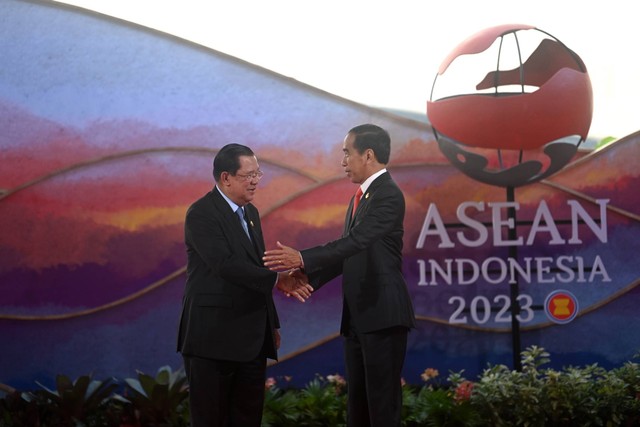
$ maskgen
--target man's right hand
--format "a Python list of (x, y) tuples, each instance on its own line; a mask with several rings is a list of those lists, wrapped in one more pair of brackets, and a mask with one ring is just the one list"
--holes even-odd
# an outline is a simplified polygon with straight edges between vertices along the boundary
[(281, 244), (278, 240), (276, 249), (265, 251), (263, 258), (264, 265), (274, 271), (293, 270), (291, 269), (303, 268), (303, 263), (301, 255), (299, 251), (291, 247)]

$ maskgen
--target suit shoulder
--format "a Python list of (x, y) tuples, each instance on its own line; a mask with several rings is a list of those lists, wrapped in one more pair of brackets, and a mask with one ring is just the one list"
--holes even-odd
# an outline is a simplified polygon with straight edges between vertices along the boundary
[(210, 191), (191, 204), (188, 208), (186, 213), (188, 217), (189, 213), (213, 209), (215, 203), (214, 202), (213, 193)]
[(384, 192), (393, 193), (398, 193), (402, 194), (402, 191), (398, 185), (388, 173), (381, 176), (382, 179), (375, 186), (375, 190), (380, 190)]

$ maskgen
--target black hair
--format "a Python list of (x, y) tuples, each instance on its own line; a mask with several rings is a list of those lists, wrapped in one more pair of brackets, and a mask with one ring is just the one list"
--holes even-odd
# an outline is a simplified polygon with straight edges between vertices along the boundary
[(213, 175), (216, 182), (219, 182), (220, 178), (222, 172), (228, 172), (232, 175), (235, 175), (240, 168), (240, 162), (239, 158), (242, 156), (254, 156), (253, 152), (249, 147), (235, 143), (231, 143), (222, 147), (216, 155), (213, 161)]
[(365, 124), (354, 127), (348, 133), (355, 135), (354, 148), (361, 154), (368, 149), (372, 150), (378, 162), (385, 165), (389, 162), (390, 154), (390, 137), (388, 132), (379, 126), (372, 124)]

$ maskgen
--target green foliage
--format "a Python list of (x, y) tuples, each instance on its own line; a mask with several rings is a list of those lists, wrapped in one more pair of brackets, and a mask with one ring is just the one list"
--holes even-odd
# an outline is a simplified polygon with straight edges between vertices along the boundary
[(300, 415), (297, 409), (298, 397), (294, 392), (286, 392), (274, 386), (266, 390), (264, 408), (262, 422), (262, 427), (275, 427), (291, 425), (297, 425)]
[(37, 400), (33, 393), (22, 393), (17, 391), (13, 391), (4, 398), (0, 400), (0, 427), (31, 427), (40, 425), (40, 420), (47, 417), (48, 405), (39, 405)]
[(437, 389), (426, 387), (421, 388), (416, 394), (411, 392), (409, 388), (405, 387), (407, 397), (410, 404), (407, 409), (403, 421), (403, 425), (408, 426), (451, 427), (470, 427), (479, 425), (479, 420), (476, 412), (468, 401), (456, 401), (454, 398), (454, 392), (450, 389), (441, 388)]
[[(630, 361), (615, 369), (607, 370), (595, 364), (583, 367), (566, 367), (559, 371), (544, 367), (549, 363), (549, 355), (544, 349), (533, 346), (522, 352), (522, 371), (514, 371), (502, 365), (487, 367), (475, 381), (467, 380), (461, 373), (450, 373), (445, 382), (440, 380), (438, 371), (428, 367), (422, 376), (424, 385), (403, 385), (402, 427), (408, 427), (521, 427), (597, 426), (608, 427), (640, 427), (640, 365)], [(124, 395), (112, 394), (116, 386), (113, 380), (98, 382), (85, 375), (73, 382), (63, 376), (58, 376), (54, 391), (43, 387), (33, 392), (10, 392), (0, 400), (0, 427), (107, 427), (128, 425), (138, 427), (185, 427), (189, 426), (188, 389), (183, 369), (173, 371), (166, 366), (159, 369), (155, 377), (139, 372), (137, 378), (125, 379)], [(318, 376), (302, 389), (278, 388), (274, 378), (267, 379), (262, 427), (338, 427), (346, 425), (346, 383), (340, 375), (330, 375), (326, 377)]]
[(346, 425), (346, 396), (344, 392), (327, 382), (322, 377), (318, 377), (309, 383), (300, 393), (297, 408), (301, 415), (298, 425), (307, 427), (340, 426)]
[(333, 426), (338, 427), (346, 425), (346, 393), (344, 380), (338, 375), (324, 377), (318, 376), (310, 382), (301, 390), (291, 390), (283, 391), (274, 386), (267, 390), (262, 425), (263, 427), (272, 426), (284, 427), (288, 426), (317, 427)]
[(597, 142), (595, 146), (595, 149), (598, 149), (607, 145), (615, 141), (617, 138), (611, 136), (607, 136), (609, 137), (606, 137)]
[(127, 396), (118, 396), (122, 401), (131, 403), (135, 409), (134, 415), (140, 425), (158, 427), (181, 427), (189, 425), (188, 401), (188, 392), (187, 379), (183, 369), (173, 371), (168, 365), (159, 369), (155, 377), (139, 372), (137, 378), (131, 378), (125, 379)]
[(38, 383), (41, 389), (33, 392), (14, 392), (2, 401), (3, 415), (0, 419), (0, 426), (5, 427), (37, 426), (76, 427), (98, 427), (120, 426), (120, 415), (119, 408), (110, 404), (110, 397), (118, 386), (113, 379), (102, 381), (93, 380), (90, 375), (81, 376), (74, 381), (64, 375), (57, 375), (55, 390)]
[(608, 371), (594, 364), (583, 368), (567, 367), (560, 371), (540, 368), (549, 361), (548, 354), (543, 349), (533, 346), (522, 352), (522, 372), (512, 371), (501, 365), (488, 368), (482, 374), (473, 389), (470, 400), (471, 404), (478, 412), (485, 425), (502, 426), (552, 427), (559, 426), (626, 426), (638, 421), (640, 376), (638, 364), (628, 363), (622, 368)]
[(57, 375), (56, 380), (56, 390), (51, 390), (40, 384), (43, 390), (41, 397), (52, 403), (53, 417), (56, 421), (49, 424), (59, 426), (101, 426), (118, 425), (118, 417), (110, 411), (109, 400), (113, 392), (118, 386), (112, 378), (104, 381), (93, 380), (90, 375), (79, 376), (75, 381), (64, 375)]

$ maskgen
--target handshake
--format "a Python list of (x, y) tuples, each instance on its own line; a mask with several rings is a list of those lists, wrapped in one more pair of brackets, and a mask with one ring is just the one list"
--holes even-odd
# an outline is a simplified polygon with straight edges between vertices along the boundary
[(307, 276), (301, 269), (303, 266), (302, 258), (300, 252), (293, 248), (283, 245), (277, 241), (277, 249), (265, 251), (263, 258), (264, 265), (272, 271), (278, 272), (278, 278), (276, 287), (288, 297), (293, 296), (301, 302), (305, 302), (310, 296), (314, 289), (309, 284), (309, 280)]

